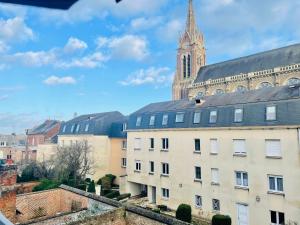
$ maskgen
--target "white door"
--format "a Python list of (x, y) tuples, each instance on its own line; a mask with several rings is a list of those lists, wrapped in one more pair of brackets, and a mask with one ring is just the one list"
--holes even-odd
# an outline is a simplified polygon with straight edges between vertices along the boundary
[(246, 205), (241, 204), (237, 204), (238, 221), (238, 225), (247, 225), (249, 224), (248, 219), (249, 221), (248, 216), (248, 206)]

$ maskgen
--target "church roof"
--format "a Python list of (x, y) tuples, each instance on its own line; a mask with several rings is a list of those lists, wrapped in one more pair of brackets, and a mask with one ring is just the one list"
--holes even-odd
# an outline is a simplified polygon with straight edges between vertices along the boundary
[(196, 78), (195, 83), (199, 83), (212, 79), (212, 80), (226, 77), (236, 75), (265, 70), (272, 69), (276, 67), (284, 66), (289, 65), (300, 63), (300, 44), (293, 45), (268, 51), (263, 52), (252, 55), (231, 60), (201, 67)]

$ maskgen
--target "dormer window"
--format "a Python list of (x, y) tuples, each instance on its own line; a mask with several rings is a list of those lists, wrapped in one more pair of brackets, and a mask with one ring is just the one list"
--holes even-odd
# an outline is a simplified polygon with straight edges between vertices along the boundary
[(155, 122), (155, 116), (154, 115), (150, 117), (149, 125), (152, 126), (154, 126)]
[(217, 121), (217, 111), (216, 110), (212, 110), (211, 112), (210, 110), (210, 114), (209, 123), (216, 123)]
[(267, 121), (271, 121), (276, 120), (276, 106), (267, 106), (266, 109), (266, 119)]
[(162, 125), (167, 125), (168, 123), (168, 114), (164, 114), (163, 116)]
[(73, 124), (71, 128), (71, 133), (75, 132), (74, 131), (75, 125)]
[(127, 129), (127, 123), (123, 123), (122, 130), (122, 131), (126, 131)]
[(180, 123), (184, 122), (184, 113), (177, 113), (176, 116), (176, 123)]
[(243, 109), (239, 108), (237, 108), (236, 110), (235, 108), (234, 115), (234, 122), (242, 122), (243, 118)]
[(78, 133), (80, 129), (80, 125), (78, 124), (76, 127), (76, 132)]
[(137, 117), (136, 124), (137, 127), (141, 126), (141, 123), (142, 117), (138, 116), (140, 117)]
[(194, 114), (193, 123), (195, 124), (199, 124), (201, 119), (201, 112), (195, 112)]
[(85, 132), (88, 132), (89, 128), (89, 124), (86, 124), (85, 128)]
[(66, 129), (66, 125), (63, 126), (63, 131), (61, 132), (65, 133)]

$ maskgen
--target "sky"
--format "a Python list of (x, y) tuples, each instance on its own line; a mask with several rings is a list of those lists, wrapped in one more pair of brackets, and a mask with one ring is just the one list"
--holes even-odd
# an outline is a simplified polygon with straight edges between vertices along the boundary
[[(184, 31), (188, 0), (124, 0), (116, 5), (114, 0), (81, 0), (68, 11), (53, 10), (6, 4), (0, 4), (0, 133), (23, 133), (25, 129), (33, 127), (46, 119), (69, 120), (76, 114), (82, 114), (113, 111), (119, 111), (127, 115), (152, 102), (171, 100), (171, 86), (176, 64), (176, 51), (180, 34)], [(194, 5), (198, 27), (204, 35), (207, 52), (207, 63), (210, 64), (300, 42), (299, 16), (300, 12), (300, 0), (194, 0)]]

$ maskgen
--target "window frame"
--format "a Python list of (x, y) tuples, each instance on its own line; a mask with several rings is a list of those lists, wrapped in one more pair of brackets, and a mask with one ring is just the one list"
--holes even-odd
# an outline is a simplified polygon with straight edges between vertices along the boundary
[(136, 119), (136, 127), (140, 127), (142, 122), (142, 117), (140, 116), (139, 115)]
[[(193, 117), (193, 124), (200, 124), (201, 120), (201, 111), (195, 111)], [(196, 115), (200, 115), (197, 117), (196, 116)], [(198, 118), (197, 122), (196, 119), (197, 118)]]
[[(198, 195), (195, 195), (195, 207), (198, 208), (202, 208), (202, 196)], [(197, 203), (200, 202), (200, 204)]]
[[(265, 120), (268, 121), (276, 121), (277, 119), (277, 106), (275, 105), (268, 105), (267, 107), (266, 105), (265, 114)], [(271, 119), (270, 116), (272, 116), (268, 114), (271, 112), (267, 111), (271, 108), (274, 108), (275, 110), (276, 111), (272, 113), (274, 113), (274, 118), (272, 117)]]
[[(134, 138), (134, 150), (141, 150), (142, 148), (142, 139), (140, 138)], [(139, 148), (137, 145), (138, 142)]]
[[(154, 174), (155, 172), (155, 162), (153, 161), (149, 161), (149, 174)], [(153, 165), (153, 169), (152, 167)]]
[[(216, 110), (210, 110), (209, 117), (209, 122), (210, 124), (214, 124), (217, 123), (218, 117), (218, 111)], [(215, 113), (215, 115), (212, 115), (212, 113)], [(212, 119), (215, 117), (215, 120)]]
[(122, 145), (122, 150), (127, 150), (127, 140), (122, 140), (122, 144), (121, 147)]
[(126, 168), (127, 166), (127, 158), (121, 158), (121, 166), (122, 168)]
[[(280, 158), (278, 159), (282, 158), (282, 144), (281, 139), (265, 139), (265, 153), (266, 157), (271, 158)], [(279, 144), (279, 150), (278, 154), (275, 155), (274, 153), (273, 155), (268, 153), (271, 153), (268, 151), (269, 147), (268, 148), (268, 143), (272, 143), (270, 142), (275, 142)]]
[[(247, 155), (246, 140), (247, 139), (234, 139), (232, 140), (233, 146), (233, 154), (239, 156), (245, 156)], [(243, 142), (244, 147), (244, 151), (236, 151), (236, 143), (238, 142)]]
[(155, 146), (155, 142), (154, 138), (149, 138), (150, 144), (149, 150), (154, 150)]
[[(234, 111), (234, 121), (235, 123), (239, 123), (243, 122), (244, 116), (244, 109), (242, 108), (235, 108)], [(238, 120), (238, 116), (237, 111), (240, 110), (241, 110), (241, 116), (240, 120)]]
[(162, 122), (162, 126), (167, 126), (168, 124), (168, 118), (169, 118), (168, 114), (163, 114)]
[(141, 160), (135, 160), (135, 170), (133, 171), (137, 172), (141, 172), (142, 167), (141, 164)]
[[(212, 205), (213, 211), (219, 212), (220, 210), (220, 200), (218, 199), (212, 199)], [(217, 208), (219, 209), (215, 209), (215, 206), (217, 202), (217, 206), (219, 206)]]
[(163, 176), (169, 176), (170, 175), (169, 164), (169, 163), (162, 162), (161, 165), (162, 166), (161, 169), (162, 167), (161, 174)]
[[(219, 168), (211, 168), (211, 184), (214, 185), (219, 185), (220, 183), (220, 181)], [(213, 177), (214, 179), (213, 172), (213, 171), (217, 171), (217, 181), (214, 180)]]
[[(284, 192), (284, 185), (283, 176), (281, 175), (268, 175), (268, 182), (269, 186), (268, 184), (269, 193), (279, 193), (283, 194)], [(270, 178), (274, 178), (274, 190), (272, 189), (271, 188)], [(279, 190), (278, 187), (278, 180), (281, 179), (282, 185), (282, 190)]]
[[(194, 141), (194, 152), (201, 153), (201, 142), (200, 138), (195, 138)], [(199, 149), (196, 148), (199, 147)]]
[(162, 151), (169, 151), (169, 138), (163, 138), (161, 139), (162, 141)]
[[(271, 225), (284, 225), (285, 223), (285, 213), (277, 211), (271, 210), (270, 211), (270, 219)], [(272, 212), (276, 214), (276, 221), (274, 224), (272, 221)], [(280, 214), (284, 215), (283, 216), (283, 223), (280, 223), (279, 218), (280, 220)]]
[[(194, 166), (194, 180), (197, 181), (201, 181), (202, 179), (202, 171), (201, 166)], [(200, 171), (200, 177), (197, 176), (197, 174), (198, 176)], [(197, 169), (200, 169), (198, 172)]]
[[(235, 186), (238, 187), (245, 188), (249, 188), (249, 177), (248, 172), (244, 171), (235, 171)], [(240, 174), (240, 178), (241, 184), (238, 184), (238, 174)], [(245, 182), (245, 175), (247, 179), (246, 180), (246, 184), (245, 184), (244, 180)]]
[[(213, 155), (218, 155), (219, 153), (219, 140), (216, 138), (211, 138), (210, 141), (210, 154)], [(213, 151), (212, 144), (213, 140), (215, 142), (216, 146), (216, 151)]]
[[(175, 118), (175, 123), (184, 123), (185, 113), (186, 112), (177, 112)], [(179, 115), (180, 116), (182, 116), (182, 120), (178, 120)]]
[(151, 115), (149, 121), (149, 126), (155, 126), (156, 115), (155, 117), (155, 115)]
[(89, 124), (86, 124), (85, 128), (85, 132), (88, 132), (89, 130)]
[(162, 198), (168, 200), (170, 197), (170, 192), (168, 188), (161, 188), (162, 192)]

